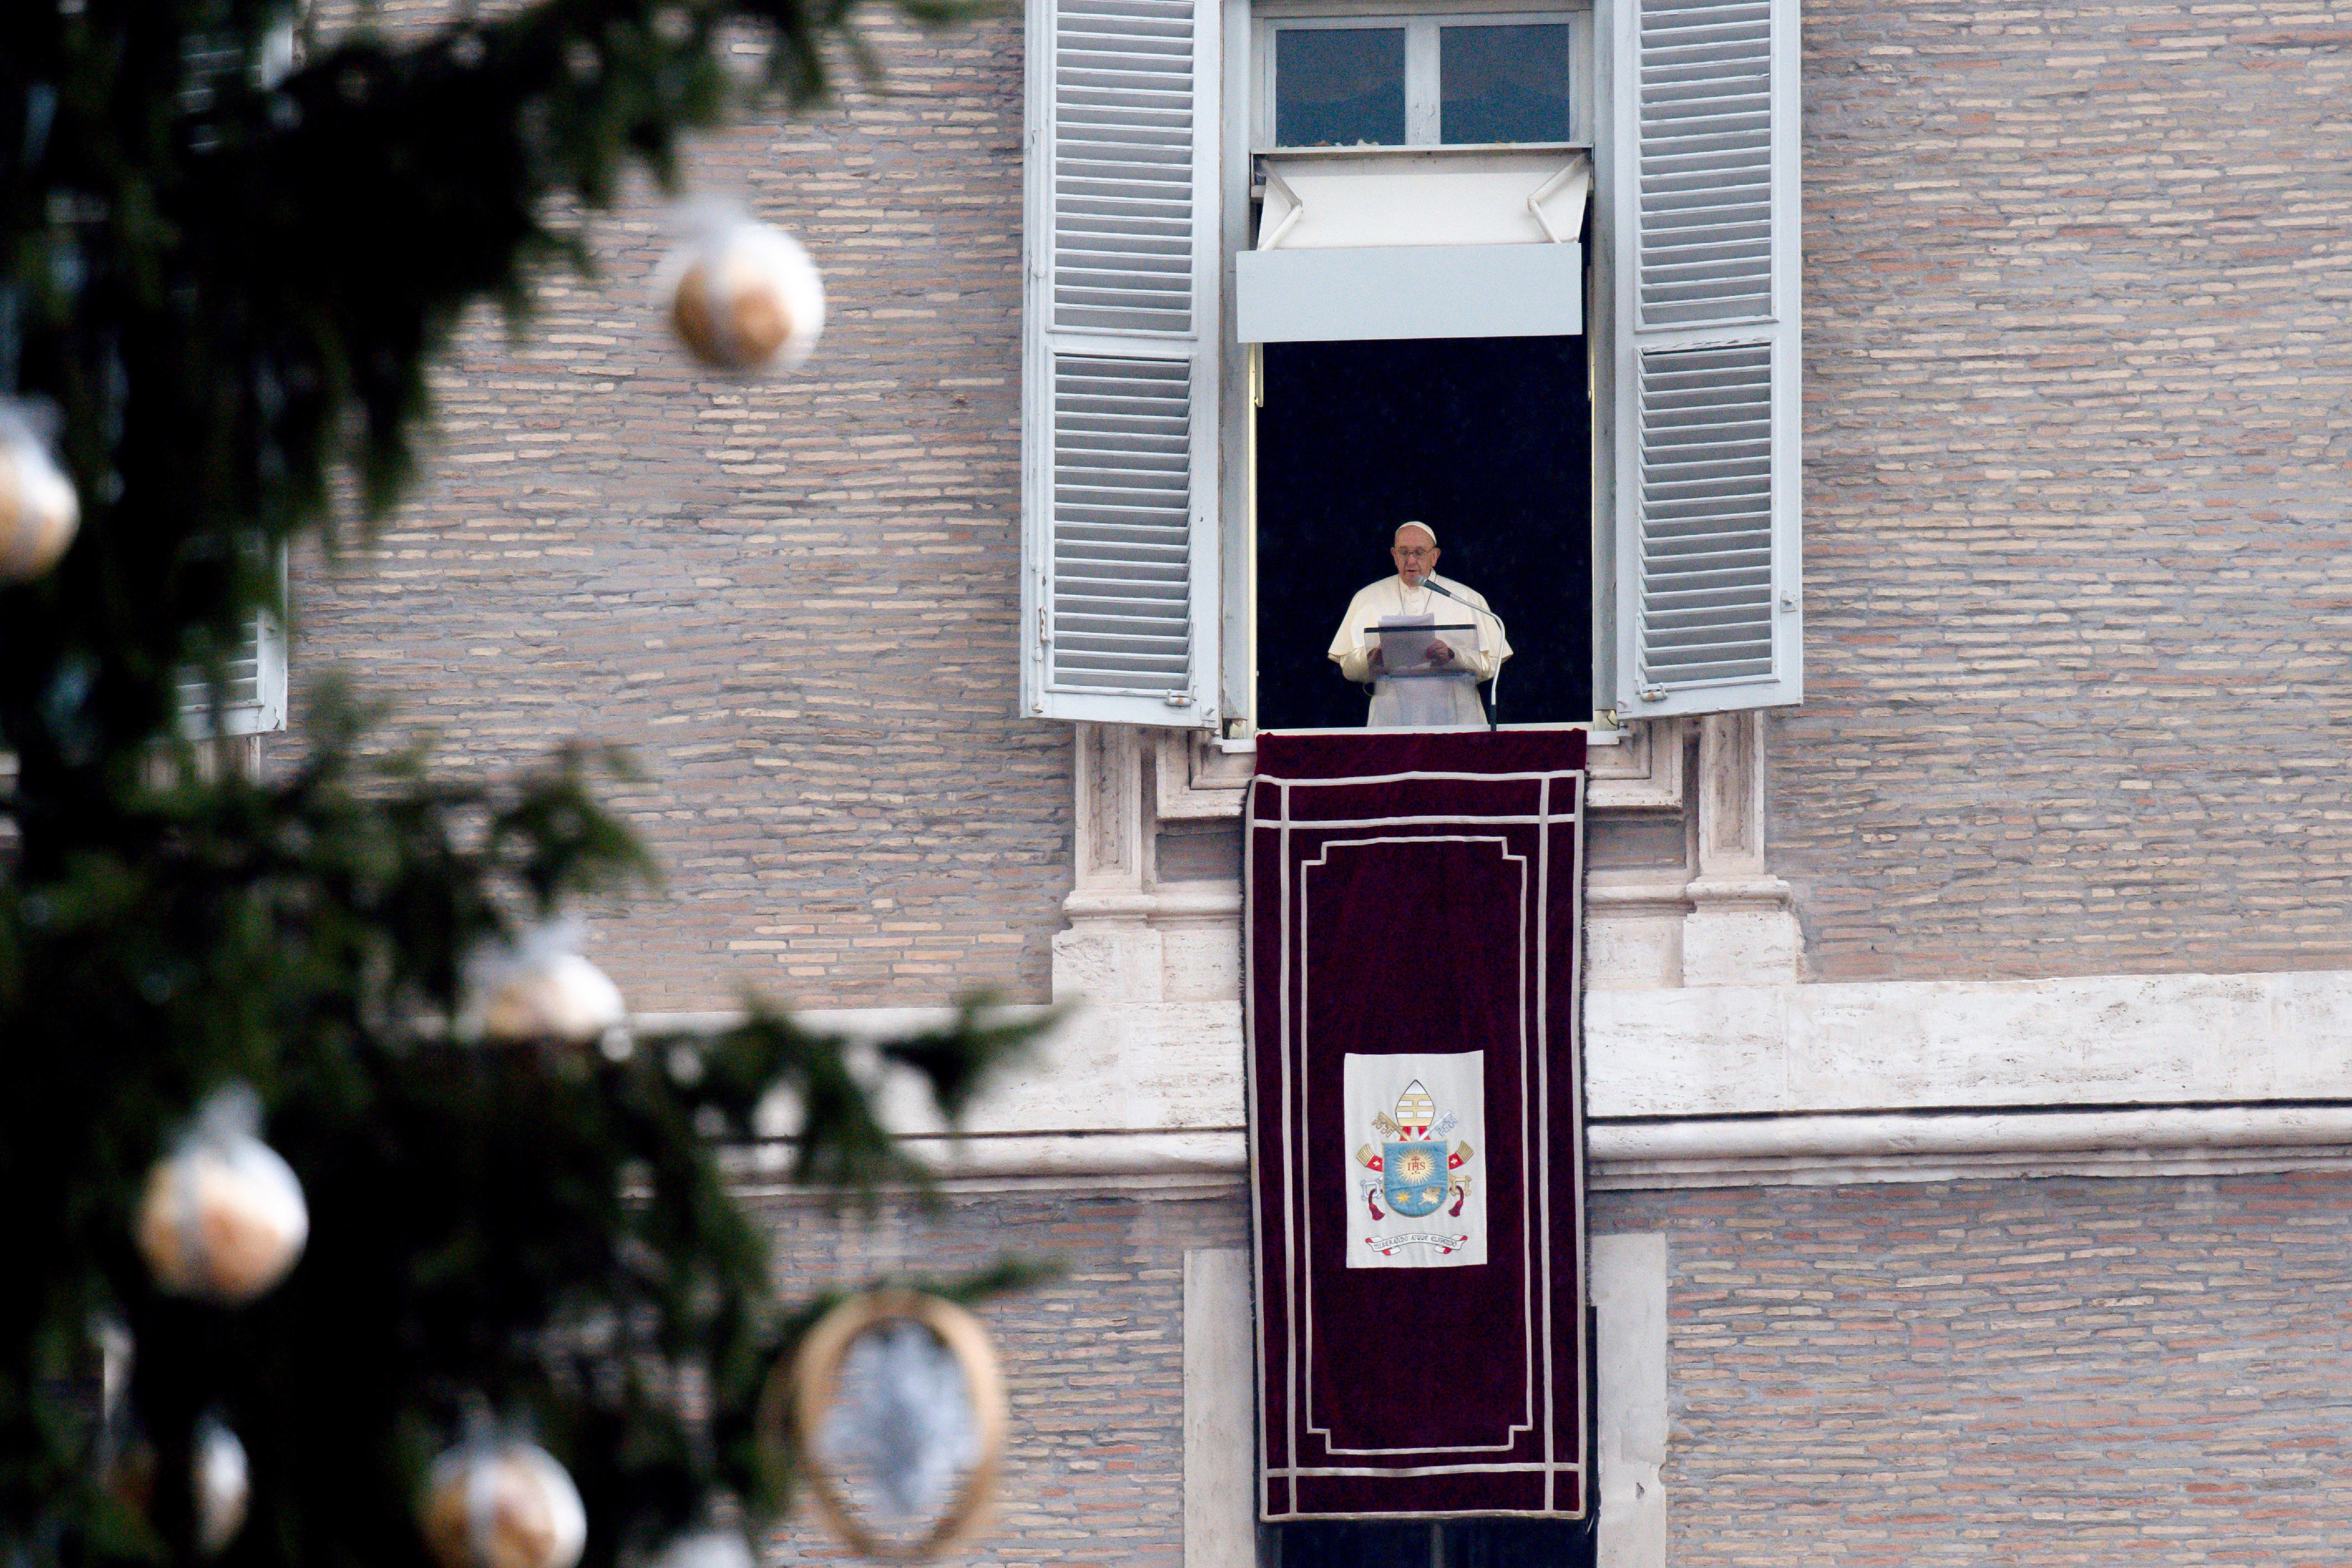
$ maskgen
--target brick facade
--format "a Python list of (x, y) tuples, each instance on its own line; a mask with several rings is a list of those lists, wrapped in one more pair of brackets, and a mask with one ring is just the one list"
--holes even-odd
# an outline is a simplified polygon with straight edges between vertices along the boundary
[[(1183, 1254), (1188, 1249), (1248, 1246), (1248, 1209), (1238, 1180), (1136, 1195), (1108, 1182), (965, 1194), (929, 1221), (892, 1207), (869, 1227), (839, 1228), (829, 1209), (800, 1197), (780, 1196), (753, 1203), (771, 1236), (782, 1299), (866, 1281), (874, 1272), (929, 1274), (976, 1269), (1005, 1252), (1060, 1266), (1059, 1280), (1000, 1300), (982, 1312), (1004, 1364), (1013, 1412), (1013, 1437), (992, 1529), (953, 1562), (1059, 1568), (1182, 1568)], [(765, 1561), (772, 1565), (845, 1559), (806, 1509), (771, 1538)]]
[(2352, 1469), (2340, 1383), (2352, 1326), (2341, 1300), (2352, 1177), (2332, 1175), (1759, 1188), (1601, 1196), (1593, 1206), (1594, 1230), (1662, 1230), (1667, 1235), (1671, 1435), (1664, 1469), (1674, 1568), (1757, 1568), (1999, 1563), (2004, 1568), (2272, 1563), (2328, 1568), (2352, 1559)]
[[(1817, 0), (1805, 9), (1807, 703), (1770, 725), (1770, 867), (1794, 883), (1813, 979), (1963, 978), (2129, 971), (2352, 967), (2352, 692), (2343, 655), (2352, 591), (2352, 30), (2339, 4), (1979, 9)], [(808, 370), (754, 386), (702, 377), (671, 346), (644, 282), (663, 247), (658, 203), (637, 198), (594, 227), (601, 282), (556, 279), (520, 341), (483, 321), (439, 378), (442, 444), (430, 480), (345, 572), (299, 566), (295, 688), (341, 664), (436, 730), (447, 762), (505, 768), (573, 733), (633, 747), (649, 778), (614, 793), (667, 868), (667, 889), (608, 913), (594, 953), (640, 1009), (724, 1007), (746, 982), (803, 1005), (929, 1002), (977, 985), (1042, 999), (1073, 858), (1069, 732), (1017, 716), (1021, 33), (1002, 16), (936, 36), (876, 24), (891, 86), (787, 127), (752, 125), (699, 144), (691, 177), (803, 235), (827, 275), (833, 322)], [(1675, 1435), (1666, 1469), (1675, 1564), (2341, 1563), (2352, 1555), (2339, 1377), (2350, 1176), (2325, 1176), (1613, 1192), (1595, 1200), (1594, 1228), (1668, 1233)], [(1238, 1188), (1183, 1198), (1037, 1186), (959, 1197), (943, 1226), (845, 1227), (794, 1198), (763, 1199), (787, 1289), (975, 1261), (1006, 1243), (1066, 1258), (1064, 1280), (991, 1310), (1023, 1424), (1000, 1529), (975, 1562), (1180, 1564), (1182, 1250), (1246, 1243)], [(1657, 814), (1595, 841), (1612, 864), (1660, 864), (1682, 854), (1685, 824)], [(1171, 865), (1223, 863), (1231, 830), (1162, 835)], [(810, 1528), (772, 1543), (784, 1563), (836, 1555)]]
[[(1602, 1193), (1592, 1201), (1594, 1231), (1663, 1230), (1669, 1256), (1669, 1562), (1678, 1568), (1911, 1568), (1945, 1562), (2036, 1568), (2273, 1563), (2330, 1568), (2352, 1557), (2352, 1469), (2338, 1386), (2352, 1333), (2336, 1281), (2352, 1238), (2352, 1176), (2336, 1174), (2139, 1180), (2094, 1179)], [(1064, 1278), (988, 1309), (1013, 1394), (1016, 1432), (998, 1524), (968, 1562), (1176, 1566), (1181, 1562), (1182, 1256), (1187, 1248), (1247, 1246), (1247, 1214), (1236, 1186), (1177, 1197), (1041, 1187), (961, 1195), (938, 1222), (887, 1210), (877, 1227), (837, 1228), (825, 1210), (796, 1197), (754, 1200), (772, 1234), (785, 1297), (892, 1270), (966, 1269), (1008, 1249), (1060, 1260)], [(776, 1534), (771, 1562), (831, 1561), (838, 1552), (805, 1515)]]
[[(1774, 725), (1772, 862), (1796, 886), (1814, 977), (1986, 977), (2183, 967), (2217, 971), (2352, 964), (2352, 811), (2340, 754), (2352, 707), (2342, 650), (2352, 589), (2352, 57), (2340, 16), (2285, 5), (1987, 10), (1818, 2), (1806, 7), (1808, 703)], [(976, 984), (1042, 998), (1068, 867), (1067, 734), (1015, 716), (1020, 27), (1001, 18), (937, 36), (877, 26), (890, 86), (782, 130), (754, 125), (700, 145), (695, 185), (740, 194), (805, 237), (828, 275), (834, 324), (807, 371), (749, 387), (694, 373), (641, 294), (662, 243), (656, 205), (639, 200), (596, 226), (601, 283), (558, 280), (519, 344), (485, 321), (442, 377), (443, 446), (427, 486), (345, 578), (302, 572), (298, 675), (350, 664), (439, 732), (452, 760), (505, 765), (572, 732), (634, 746), (651, 781), (619, 794), (670, 876), (598, 950), (640, 1006), (722, 1006), (746, 978), (807, 1004), (933, 1000)]]
[(449, 763), (506, 768), (579, 734), (631, 747), (648, 780), (612, 793), (664, 864), (667, 885), (604, 929), (593, 950), (639, 1009), (727, 1007), (747, 983), (807, 1006), (940, 1000), (981, 986), (1016, 1000), (1043, 1000), (1059, 899), (1069, 884), (1068, 731), (1016, 716), (1020, 53), (1018, 23), (992, 19), (935, 36), (877, 25), (888, 92), (858, 92), (798, 123), (749, 127), (699, 142), (690, 168), (695, 190), (736, 195), (805, 241), (827, 277), (830, 322), (817, 358), (802, 373), (750, 385), (699, 373), (671, 343), (646, 282), (667, 246), (658, 203), (642, 197), (594, 223), (599, 279), (554, 278), (519, 341), (485, 318), (437, 380), (441, 446), (419, 491), (343, 574), (298, 570), (295, 686), (339, 664), (437, 733)]
[(2352, 795), (2346, 779), (2352, 547), (2352, 31), (2341, 5), (1977, 6), (1810, 0), (1805, 8), (1807, 695), (1771, 737), (1773, 866), (1795, 883), (1816, 978), (1961, 978), (2189, 968), (2220, 971), (2352, 965)]

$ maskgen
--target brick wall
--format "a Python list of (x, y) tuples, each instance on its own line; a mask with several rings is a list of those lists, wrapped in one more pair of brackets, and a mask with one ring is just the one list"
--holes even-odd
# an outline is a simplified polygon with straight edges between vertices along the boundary
[[(2352, 1239), (2352, 1175), (2020, 1181), (1598, 1194), (1593, 1230), (1664, 1230), (1669, 1253), (1669, 1560), (1679, 1568), (1914, 1568), (1946, 1563), (2043, 1568), (2271, 1563), (2333, 1568), (2352, 1558), (2352, 1440), (2341, 1384), (2352, 1333), (2338, 1281)], [(1235, 1185), (1178, 1200), (1074, 1188), (964, 1194), (936, 1221), (888, 1209), (876, 1227), (844, 1226), (802, 1197), (753, 1199), (772, 1237), (784, 1298), (895, 1270), (973, 1268), (1005, 1249), (1061, 1259), (1064, 1279), (987, 1309), (1013, 1391), (1016, 1432), (997, 1526), (969, 1562), (1175, 1568), (1181, 1561), (1181, 1256), (1188, 1248), (1247, 1246), (1247, 1213)], [(800, 1517), (772, 1537), (770, 1562), (807, 1563), (838, 1555), (812, 1517)]]
[(639, 1009), (725, 1007), (747, 982), (805, 1005), (940, 1000), (975, 986), (1042, 1000), (1069, 867), (1068, 731), (1016, 717), (1020, 51), (1018, 24), (997, 19), (939, 35), (874, 26), (887, 83), (792, 125), (755, 125), (701, 141), (690, 163), (695, 190), (735, 194), (804, 239), (827, 277), (831, 322), (815, 361), (793, 376), (748, 385), (699, 373), (671, 344), (645, 282), (666, 246), (659, 204), (640, 196), (594, 225), (599, 280), (555, 277), (519, 341), (486, 317), (437, 380), (442, 441), (426, 485), (343, 573), (299, 568), (295, 688), (341, 664), (437, 732), (449, 763), (505, 768), (574, 734), (626, 744), (650, 777), (612, 794), (666, 865), (667, 889), (604, 919), (593, 952)]
[[(1816, 978), (1939, 977), (2352, 965), (2352, 802), (2343, 760), (2352, 710), (2343, 650), (2352, 598), (2352, 37), (2339, 7), (2168, 5), (2000, 9), (1814, 0), (1806, 9), (1808, 703), (1773, 723), (1773, 863), (1795, 883)], [(748, 388), (692, 372), (642, 298), (661, 240), (647, 202), (598, 226), (602, 284), (557, 283), (522, 344), (485, 322), (443, 378), (445, 446), (429, 485), (347, 579), (302, 572), (299, 673), (346, 662), (440, 729), (451, 758), (505, 764), (576, 731), (635, 746), (652, 779), (620, 797), (668, 868), (668, 890), (615, 920), (597, 951), (641, 1007), (722, 1005), (746, 978), (807, 1004), (933, 1000), (976, 983), (1042, 998), (1069, 864), (1066, 733), (1015, 716), (1020, 30), (1003, 18), (933, 37), (878, 27), (892, 87), (794, 126), (751, 128), (707, 141), (692, 164), (698, 187), (738, 192), (809, 240), (833, 288), (835, 324), (806, 372)]]
[(2352, 791), (2346, 787), (2352, 539), (2352, 17), (2340, 4), (1979, 5), (1809, 0), (1805, 6), (1807, 701), (1772, 736), (1774, 865), (1794, 882), (1818, 977), (1966, 977), (2184, 968), (2214, 971), (2352, 965)]
[(1593, 1205), (1594, 1230), (1664, 1230), (1669, 1249), (1669, 1560), (1678, 1568), (1997, 1563), (2005, 1568), (2267, 1563), (2333, 1566), (2352, 1560), (2352, 1451), (2342, 1377), (2352, 1332), (2341, 1287), (2352, 1231), (2352, 1177), (2336, 1174), (2207, 1179), (2021, 1181), (1601, 1195)]
[[(863, 1282), (875, 1274), (973, 1270), (1006, 1251), (1062, 1265), (1059, 1281), (1003, 1299), (982, 1312), (1004, 1362), (1013, 1414), (1012, 1443), (993, 1528), (953, 1562), (1062, 1568), (1180, 1568), (1182, 1562), (1182, 1257), (1187, 1249), (1246, 1247), (1249, 1214), (1238, 1182), (1201, 1186), (1191, 1198), (1149, 1197), (1081, 1187), (964, 1195), (933, 1221), (887, 1208), (872, 1228), (841, 1227), (824, 1207), (799, 1197), (774, 1197), (753, 1206), (771, 1234), (782, 1299)], [(806, 1510), (772, 1536), (763, 1561), (773, 1565), (846, 1558)]]

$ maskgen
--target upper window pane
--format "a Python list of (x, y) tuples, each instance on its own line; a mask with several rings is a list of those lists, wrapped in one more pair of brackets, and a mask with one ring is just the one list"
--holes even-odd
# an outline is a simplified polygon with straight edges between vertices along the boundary
[(1396, 145), (1406, 142), (1405, 34), (1401, 27), (1373, 28), (1282, 28), (1276, 33), (1276, 142), (1284, 147)]
[(1570, 28), (1565, 24), (1442, 26), (1440, 30), (1441, 141), (1451, 144), (1571, 141), (1570, 98)]

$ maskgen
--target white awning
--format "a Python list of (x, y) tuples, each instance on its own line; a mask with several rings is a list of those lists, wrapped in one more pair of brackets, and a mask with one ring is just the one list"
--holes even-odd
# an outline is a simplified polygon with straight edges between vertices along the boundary
[(1259, 342), (1573, 335), (1583, 331), (1581, 246), (1570, 245), (1537, 246), (1402, 246), (1243, 253), (1237, 259), (1237, 337), (1241, 342)]
[(1307, 151), (1260, 156), (1265, 192), (1257, 248), (1236, 257), (1237, 337), (1244, 342), (1580, 334), (1583, 330), (1581, 227), (1591, 181), (1590, 155), (1580, 149), (1515, 150), (1398, 148)]
[(1476, 245), (1574, 244), (1580, 232), (1592, 174), (1589, 153), (1582, 149), (1393, 148), (1304, 151), (1260, 155), (1257, 162), (1265, 184), (1258, 250)]

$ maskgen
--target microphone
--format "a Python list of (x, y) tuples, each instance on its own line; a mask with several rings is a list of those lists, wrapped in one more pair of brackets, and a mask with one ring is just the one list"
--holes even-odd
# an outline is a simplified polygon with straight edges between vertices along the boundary
[(1460, 598), (1436, 582), (1433, 579), (1424, 577), (1419, 585), (1458, 603), (1463, 602)]
[[(1455, 602), (1464, 602), (1459, 596), (1445, 589), (1432, 578), (1424, 578), (1420, 585)], [(1490, 700), (1494, 700), (1492, 694), (1499, 692), (1499, 664), (1491, 677)], [(1490, 730), (1496, 727), (1496, 721), (1490, 714), (1489, 718)], [(1501, 618), (1496, 617), (1498, 627)]]

